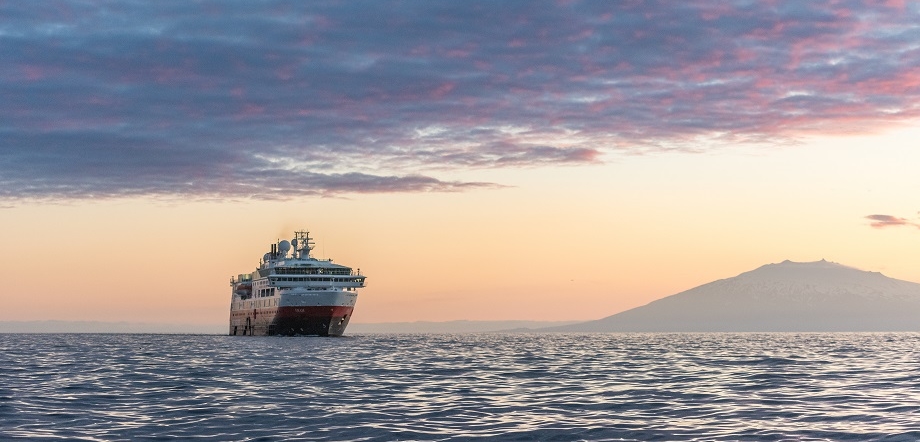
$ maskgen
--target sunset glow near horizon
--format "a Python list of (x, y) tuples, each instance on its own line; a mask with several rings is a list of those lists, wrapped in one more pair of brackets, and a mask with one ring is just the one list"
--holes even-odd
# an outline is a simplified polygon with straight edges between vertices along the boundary
[(221, 324), (227, 322), (231, 276), (252, 271), (271, 243), (307, 228), (318, 243), (313, 253), (362, 270), (369, 277), (354, 312), (354, 322), (474, 320), (587, 320), (601, 318), (706, 283), (774, 262), (827, 260), (920, 283), (920, 199), (920, 4), (908, 2), (539, 2), (166, 3), (64, 3), (0, 3), (0, 165), (0, 263), (9, 273), (0, 320), (75, 320)]

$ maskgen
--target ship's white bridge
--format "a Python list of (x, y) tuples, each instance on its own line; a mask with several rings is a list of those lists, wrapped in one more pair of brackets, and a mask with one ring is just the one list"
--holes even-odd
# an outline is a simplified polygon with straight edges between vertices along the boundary
[(275, 265), (267, 277), (271, 286), (279, 287), (281, 290), (297, 287), (311, 288), (330, 287), (342, 288), (351, 291), (357, 288), (364, 287), (364, 276), (348, 267), (334, 264), (330, 262), (323, 266), (304, 265), (281, 263)]
[(295, 232), (295, 238), (290, 241), (283, 240), (271, 245), (270, 251), (265, 253), (258, 268), (250, 274), (241, 274), (231, 280), (231, 284), (234, 288), (234, 299), (241, 300), (278, 296), (287, 293), (310, 291), (334, 291), (353, 292), (365, 286), (365, 276), (350, 267), (334, 263), (332, 259), (318, 259), (312, 256), (313, 243), (307, 231)]

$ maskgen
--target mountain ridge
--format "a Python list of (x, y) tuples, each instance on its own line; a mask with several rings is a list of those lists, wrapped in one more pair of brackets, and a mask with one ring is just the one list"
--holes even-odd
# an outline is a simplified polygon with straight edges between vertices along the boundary
[(920, 284), (890, 278), (879, 273), (866, 271), (825, 260), (803, 263), (786, 260), (780, 263), (768, 264), (730, 278), (716, 280), (617, 314), (593, 321), (567, 326), (548, 328), (540, 331), (621, 332), (657, 332), (822, 331), (897, 331), (920, 330)]

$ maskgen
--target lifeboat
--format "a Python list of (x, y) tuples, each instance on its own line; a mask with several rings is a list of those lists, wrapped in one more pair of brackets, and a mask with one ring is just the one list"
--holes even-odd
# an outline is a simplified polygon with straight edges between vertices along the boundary
[(252, 285), (247, 283), (247, 284), (238, 284), (234, 290), (234, 293), (241, 296), (245, 296), (251, 294), (252, 290)]

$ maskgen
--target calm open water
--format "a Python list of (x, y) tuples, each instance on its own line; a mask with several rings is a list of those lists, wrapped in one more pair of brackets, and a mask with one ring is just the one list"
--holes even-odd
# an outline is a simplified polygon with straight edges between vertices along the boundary
[(189, 335), (0, 335), (0, 440), (398, 440), (919, 440), (920, 432), (920, 333), (888, 334), (580, 334), (360, 335), (343, 338), (236, 337)]

